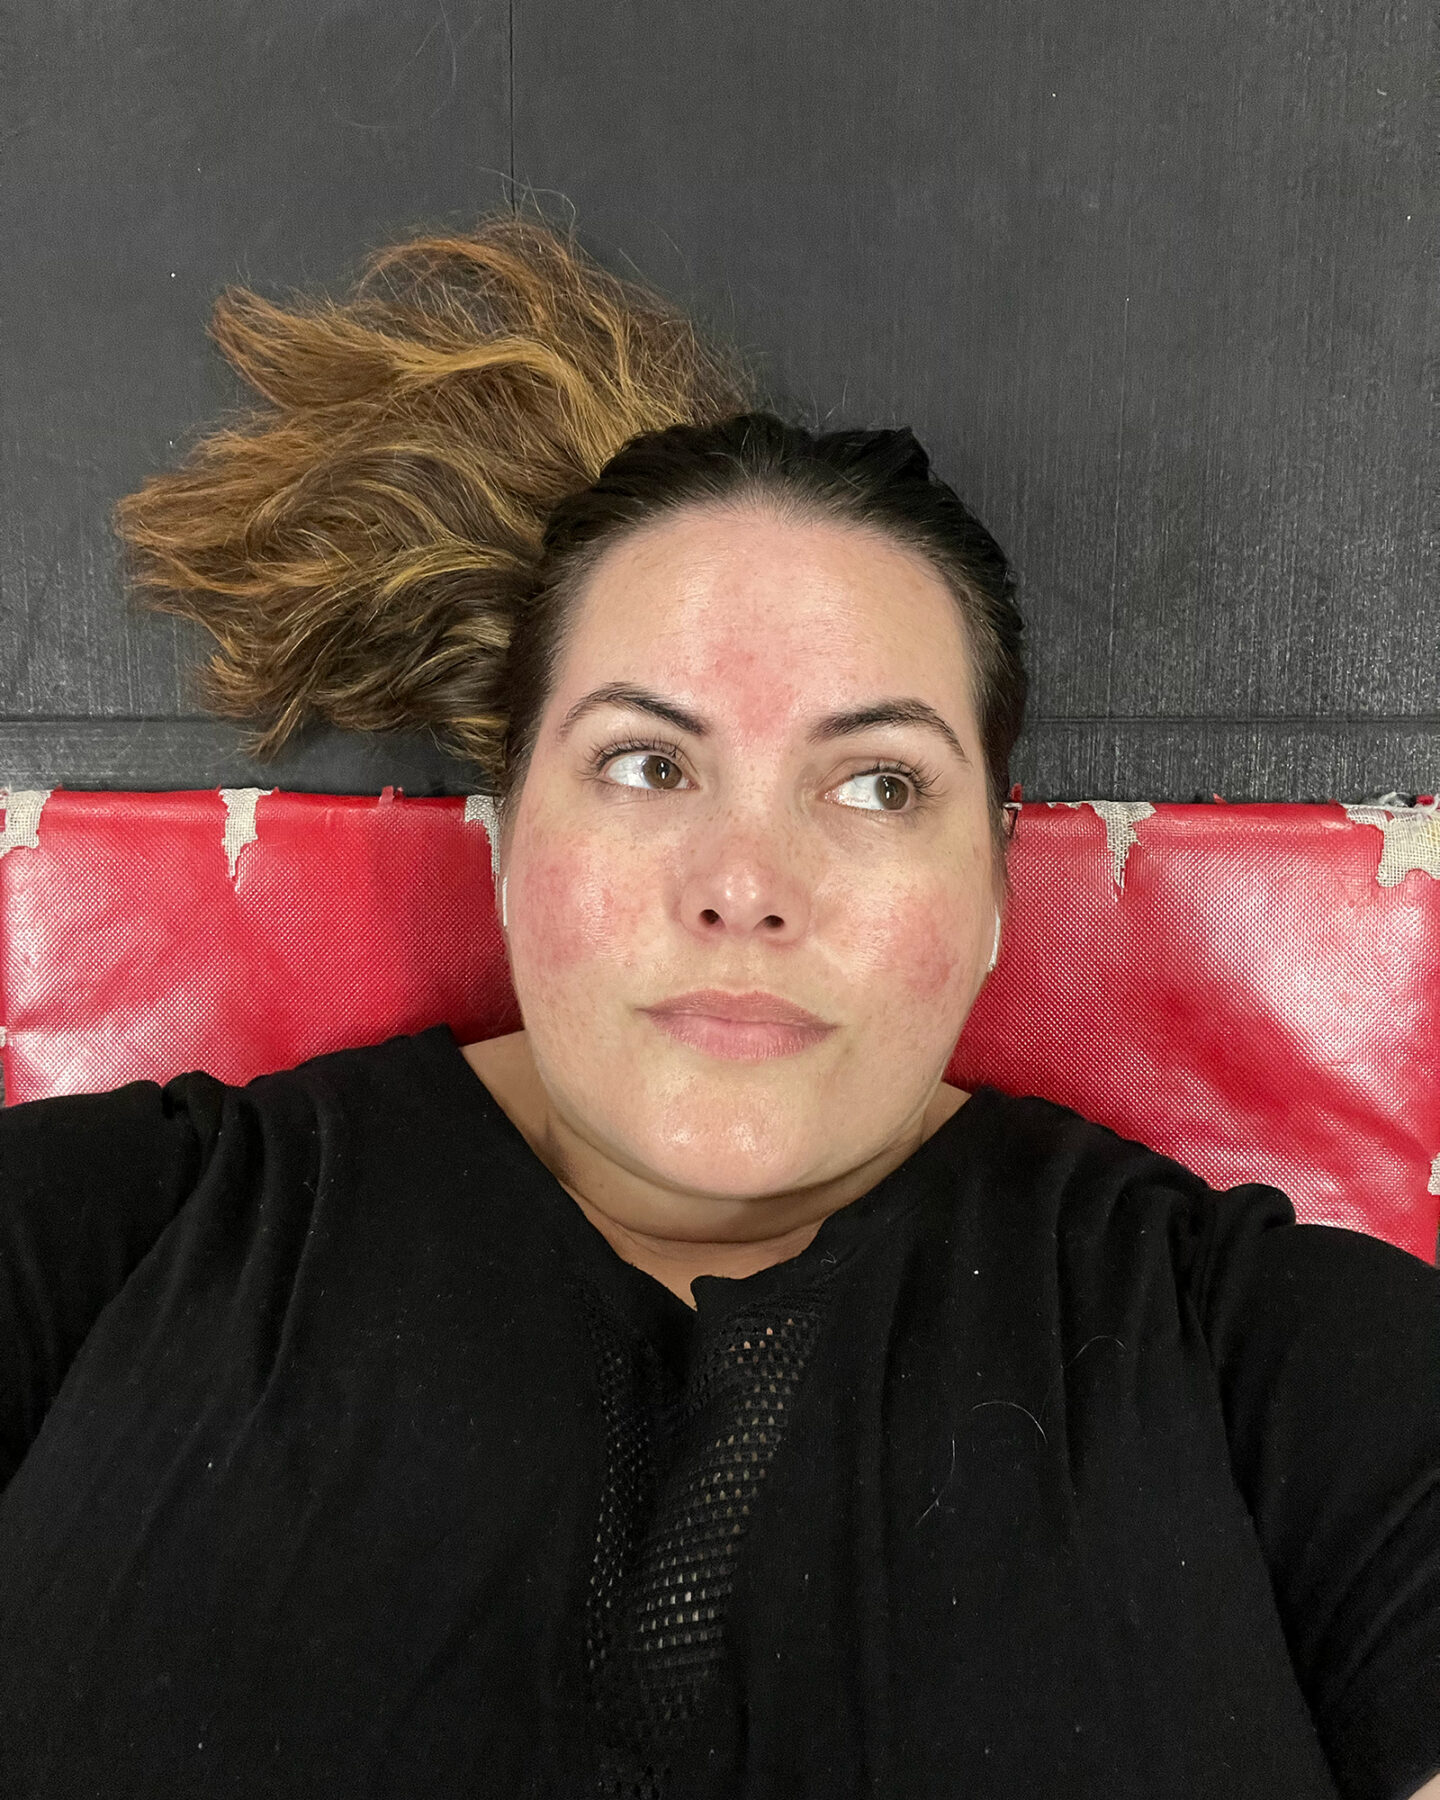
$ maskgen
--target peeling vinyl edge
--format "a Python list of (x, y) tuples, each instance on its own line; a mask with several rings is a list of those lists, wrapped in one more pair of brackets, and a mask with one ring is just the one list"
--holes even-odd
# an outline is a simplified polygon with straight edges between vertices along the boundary
[(1382, 847), (1375, 878), (1378, 885), (1387, 888), (1396, 886), (1413, 870), (1440, 880), (1440, 796), (1422, 804), (1408, 805), (1392, 792), (1375, 801), (1343, 807), (1346, 815), (1353, 823), (1374, 826), (1382, 832)]
[(1117, 892), (1123, 892), (1125, 870), (1129, 854), (1138, 841), (1136, 825), (1155, 814), (1155, 807), (1149, 802), (1092, 801), (1060, 802), (1073, 810), (1089, 805), (1104, 822), (1112, 868), (1112, 879)]
[(239, 855), (246, 844), (256, 841), (258, 836), (255, 819), (258, 798), (276, 791), (252, 787), (233, 789), (222, 788), (218, 791), (228, 810), (223, 838), (223, 847), (227, 856), (230, 879), (235, 882)]
[(0, 789), (0, 797), (5, 807), (5, 823), (0, 835), (0, 858), (15, 848), (39, 848), (38, 829), (41, 812), (54, 790), (14, 790)]
[(499, 832), (498, 809), (495, 799), (489, 795), (473, 793), (465, 796), (463, 822), (467, 824), (478, 823), (482, 824), (486, 832), (491, 854), (492, 866), (492, 880), (498, 879), (498, 844)]

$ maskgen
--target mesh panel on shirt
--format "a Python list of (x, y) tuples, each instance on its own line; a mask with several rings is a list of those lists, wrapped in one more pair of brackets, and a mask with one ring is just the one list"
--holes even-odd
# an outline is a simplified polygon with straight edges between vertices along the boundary
[(598, 1793), (614, 1800), (662, 1800), (669, 1761), (697, 1709), (703, 1687), (721, 1659), (727, 1607), (742, 1544), (768, 1468), (782, 1440), (824, 1311), (818, 1287), (799, 1296), (732, 1315), (699, 1342), (683, 1389), (653, 1348), (625, 1330), (596, 1296), (584, 1306), (594, 1345), (606, 1428), (607, 1460), (586, 1618), (587, 1663), (598, 1734), (604, 1746)]

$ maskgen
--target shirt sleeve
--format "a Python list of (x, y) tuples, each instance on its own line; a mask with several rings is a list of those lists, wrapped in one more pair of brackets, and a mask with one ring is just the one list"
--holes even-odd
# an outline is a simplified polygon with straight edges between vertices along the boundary
[(219, 1130), (223, 1083), (199, 1071), (167, 1082), (136, 1081), (108, 1092), (44, 1098), (0, 1109), (0, 1488), (8, 1482), (36, 1435), (90, 1327), (159, 1237), (197, 1183)]
[(1207, 1249), (1198, 1266), (1197, 1302), (1216, 1365), (1235, 1475), (1255, 1522), (1294, 1663), (1337, 1783), (1346, 1800), (1405, 1800), (1440, 1769), (1440, 1270), (1377, 1238), (1335, 1226), (1295, 1224), (1289, 1203), (1273, 1189), (1251, 1187), (1215, 1194)]

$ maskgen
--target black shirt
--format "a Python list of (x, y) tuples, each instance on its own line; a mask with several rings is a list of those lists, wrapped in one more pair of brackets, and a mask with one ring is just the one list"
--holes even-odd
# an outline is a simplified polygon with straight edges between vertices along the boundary
[(1440, 1274), (1401, 1250), (1342, 1228), (1300, 1225), (1274, 1188), (1211, 1190), (1183, 1167), (1053, 1104), (982, 1088), (876, 1188), (827, 1219), (801, 1255), (745, 1279), (697, 1279), (697, 1313), (618, 1256), (536, 1157), (440, 1026), (232, 1087), (202, 1072), (0, 1111), (0, 1585), (0, 1794), (28, 1799), (507, 1800), (609, 1795), (631, 1800), (1016, 1800), (1398, 1800), (1440, 1767)]

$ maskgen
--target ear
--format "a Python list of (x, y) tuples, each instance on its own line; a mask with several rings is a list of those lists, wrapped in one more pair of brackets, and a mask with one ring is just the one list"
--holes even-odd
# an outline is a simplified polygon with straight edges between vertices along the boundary
[(1019, 803), (1007, 802), (1004, 808), (1004, 815), (1003, 828), (1007, 842), (1013, 841), (1020, 811)]

